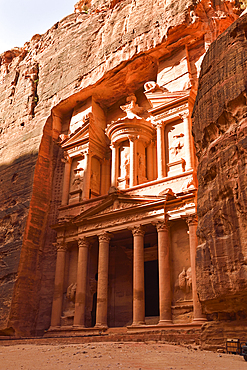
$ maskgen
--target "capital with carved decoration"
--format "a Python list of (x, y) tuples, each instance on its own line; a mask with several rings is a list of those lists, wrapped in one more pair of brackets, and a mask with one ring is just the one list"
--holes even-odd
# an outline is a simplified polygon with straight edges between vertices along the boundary
[(99, 235), (98, 234), (98, 238), (99, 242), (109, 242), (111, 240), (112, 236), (112, 234), (108, 232), (105, 232), (103, 233)]
[(159, 221), (156, 223), (155, 224), (157, 231), (158, 232), (164, 231), (168, 231), (168, 230), (170, 226), (169, 215), (166, 214), (164, 217), (164, 221)]
[(189, 227), (190, 226), (197, 226), (198, 222), (198, 219), (197, 214), (191, 214), (189, 215), (184, 217)]
[(68, 248), (67, 245), (68, 244), (63, 241), (60, 241), (52, 244), (56, 247), (57, 251), (58, 252), (66, 252)]
[(87, 238), (86, 237), (82, 237), (78, 239), (78, 248), (87, 248), (91, 245), (90, 244)]
[(139, 139), (139, 136), (137, 135), (128, 135), (128, 139), (132, 142), (137, 141), (135, 140)]
[(138, 226), (135, 226), (132, 228), (132, 232), (133, 236), (143, 236), (145, 235), (145, 231), (143, 226), (141, 225), (136, 225)]

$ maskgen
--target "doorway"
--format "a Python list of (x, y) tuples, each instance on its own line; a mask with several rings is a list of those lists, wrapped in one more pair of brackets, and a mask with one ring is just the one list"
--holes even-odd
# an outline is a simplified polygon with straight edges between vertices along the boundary
[(151, 316), (159, 316), (159, 293), (158, 272), (158, 260), (154, 260), (152, 261), (146, 261), (144, 265), (145, 290), (145, 315), (146, 317)]

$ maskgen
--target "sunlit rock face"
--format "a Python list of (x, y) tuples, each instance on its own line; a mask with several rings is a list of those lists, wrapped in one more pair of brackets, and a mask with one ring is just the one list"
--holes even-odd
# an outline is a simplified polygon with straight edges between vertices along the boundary
[(198, 92), (193, 114), (193, 130), (198, 160), (198, 231), (199, 245), (197, 249), (197, 277), (199, 297), (206, 311), (216, 319), (246, 319), (247, 289), (247, 200), (246, 196), (247, 172), (247, 141), (246, 136), (247, 130), (246, 111), (246, 62), (247, 58), (246, 51), (247, 40), (246, 38), (247, 16), (244, 15), (225, 31), (210, 47), (203, 61), (200, 75)]
[[(86, 102), (92, 101), (92, 111), (96, 112), (96, 124), (101, 134), (100, 124), (109, 123), (124, 114), (119, 107), (125, 105), (127, 97), (136, 94), (139, 106), (147, 110), (151, 108), (143, 92), (146, 81), (156, 81), (168, 93), (174, 93), (173, 99), (179, 97), (178, 91), (189, 99), (191, 111), (196, 93), (201, 62), (210, 43), (238, 18), (238, 11), (233, 2), (217, 1), (213, 2), (204, 0), (199, 2), (185, 0), (173, 1), (137, 1), (79, 1), (74, 13), (58, 22), (43, 35), (36, 35), (22, 47), (0, 54), (0, 188), (0, 333), (7, 334), (28, 335), (42, 332), (50, 326), (51, 310), (53, 296), (56, 256), (55, 245), (56, 233), (49, 227), (57, 222), (58, 208), (61, 204), (63, 179), (66, 159), (59, 143), (66, 138), (71, 120), (77, 130), (77, 113)], [(176, 132), (176, 148), (180, 146), (181, 131)], [(234, 256), (236, 265), (242, 263), (239, 252)], [(239, 203), (244, 195), (239, 184)], [(243, 34), (237, 41), (241, 46)], [(224, 56), (224, 47), (218, 56)], [(231, 94), (233, 90), (229, 88), (226, 93)], [(198, 135), (202, 131), (198, 123)], [(243, 90), (239, 87), (238, 97)], [(220, 69), (217, 76), (224, 72)], [(235, 76), (231, 81), (236, 84)], [(213, 103), (219, 102), (218, 96)], [(200, 295), (204, 301), (201, 289)]]

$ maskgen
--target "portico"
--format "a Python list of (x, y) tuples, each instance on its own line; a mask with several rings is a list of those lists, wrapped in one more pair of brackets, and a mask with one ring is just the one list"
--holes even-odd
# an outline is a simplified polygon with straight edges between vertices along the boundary
[[(174, 270), (179, 271), (181, 263), (190, 266), (188, 259), (195, 247), (195, 240), (190, 229), (190, 239), (187, 233), (188, 227), (185, 220), (190, 220), (194, 211), (194, 196), (193, 192), (178, 200), (171, 191), (157, 197), (130, 197), (124, 192), (115, 191), (99, 204), (94, 206), (67, 222), (62, 222), (55, 226), (59, 237), (58, 244), (64, 247), (58, 247), (58, 253), (56, 273), (59, 288), (54, 296), (53, 311), (51, 330), (65, 327), (67, 306), (68, 288), (72, 283), (71, 277), (76, 275), (70, 271), (69, 263), (75, 264), (72, 260), (73, 247), (79, 251), (73, 256), (77, 261), (76, 285), (74, 301), (70, 302), (71, 309), (69, 313), (70, 320), (68, 328), (74, 327), (87, 330), (91, 327), (92, 310), (95, 309), (96, 319), (94, 330), (104, 330), (112, 326), (127, 326), (130, 330), (155, 323), (158, 327), (177, 324), (181, 320), (178, 314), (181, 294), (176, 291), (181, 288), (174, 279)], [(145, 265), (149, 261), (157, 261), (158, 267), (158, 293), (157, 300), (159, 307), (159, 316), (151, 318), (145, 316), (145, 285), (149, 285), (144, 278)], [(192, 263), (192, 289), (182, 293), (187, 296), (183, 303), (194, 310), (194, 321), (201, 322), (204, 318), (198, 306), (194, 285), (195, 268)], [(177, 227), (182, 223), (181, 239), (186, 238), (187, 261), (175, 261), (173, 238)], [(95, 308), (93, 308), (93, 295), (97, 296)], [(149, 271), (145, 278), (152, 278)], [(183, 323), (188, 324), (191, 320), (186, 319)]]

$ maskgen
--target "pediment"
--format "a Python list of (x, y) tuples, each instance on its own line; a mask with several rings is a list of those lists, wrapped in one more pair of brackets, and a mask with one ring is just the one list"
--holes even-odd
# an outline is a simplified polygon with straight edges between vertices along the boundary
[(152, 110), (156, 110), (158, 108), (169, 106), (175, 104), (180, 101), (186, 100), (189, 96), (189, 92), (187, 91), (177, 91), (173, 92), (165, 91), (164, 92), (158, 91), (155, 91), (151, 92), (146, 92), (145, 94), (152, 107), (148, 112), (152, 112)]
[(89, 139), (89, 123), (87, 122), (82, 126), (80, 127), (75, 131), (67, 138), (61, 143), (61, 147), (64, 149), (66, 149), (70, 147), (72, 147), (79, 144), (80, 143)]
[[(129, 211), (127, 210), (133, 209), (133, 210), (145, 204), (150, 203), (150, 199), (145, 199), (147, 198), (141, 197), (121, 196), (113, 194), (114, 195), (109, 195), (106, 199), (99, 204), (91, 208), (84, 211), (73, 219), (73, 223), (79, 223), (86, 219), (92, 219), (96, 217), (103, 217), (107, 216), (111, 217), (120, 212)], [(152, 200), (157, 200), (156, 197)]]

